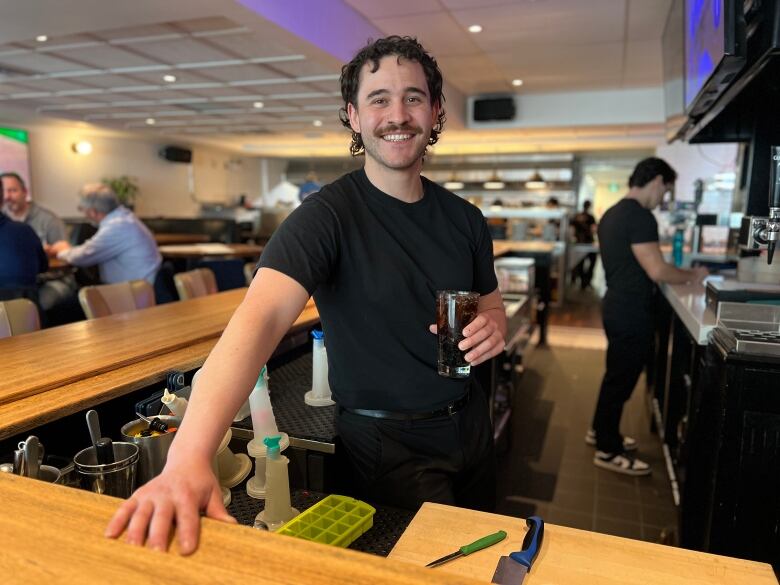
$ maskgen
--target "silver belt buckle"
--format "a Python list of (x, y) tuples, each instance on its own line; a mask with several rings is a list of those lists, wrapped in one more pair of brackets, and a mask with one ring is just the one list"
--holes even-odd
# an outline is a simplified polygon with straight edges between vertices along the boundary
[(448, 405), (447, 410), (449, 416), (450, 416), (454, 415), (457, 411), (455, 409), (455, 403), (452, 403)]

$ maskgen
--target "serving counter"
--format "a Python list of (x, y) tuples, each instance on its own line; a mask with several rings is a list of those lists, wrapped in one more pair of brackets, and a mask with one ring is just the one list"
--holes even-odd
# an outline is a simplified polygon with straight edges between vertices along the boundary
[[(114, 498), (0, 473), (0, 499), (5, 504), (0, 519), (0, 559), (4, 583), (112, 583), (134, 585), (162, 579), (169, 583), (247, 583), (321, 585), (346, 583), (380, 585), (395, 583), (464, 585), (488, 582), (499, 556), (519, 548), (524, 532), (524, 522), (520, 519), (425, 503), (395, 546), (388, 559), (206, 519), (202, 521), (200, 548), (190, 557), (177, 556), (175, 540), (168, 555), (104, 538), (103, 530), (120, 501)], [(777, 585), (770, 566), (764, 564), (727, 558), (555, 526), (547, 524), (544, 545), (525, 583), (596, 584), (676, 584)], [(506, 530), (509, 536), (503, 543), (434, 569), (424, 569), (422, 565), (498, 528)]]
[[(0, 381), (0, 440), (10, 436), (163, 380), (166, 372), (172, 369), (189, 371), (202, 365), (248, 289), (237, 289), (203, 297), (72, 324), (0, 340), (0, 353), (3, 357), (3, 375)], [(311, 300), (291, 327), (289, 335), (309, 328), (320, 320), (315, 304)]]

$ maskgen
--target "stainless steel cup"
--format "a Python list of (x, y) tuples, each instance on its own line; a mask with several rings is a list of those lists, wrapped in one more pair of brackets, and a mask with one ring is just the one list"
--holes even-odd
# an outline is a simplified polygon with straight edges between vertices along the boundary
[[(134, 420), (124, 425), (120, 430), (124, 440), (137, 445), (140, 451), (140, 456), (137, 479), (137, 486), (142, 485), (161, 473), (167, 459), (167, 454), (176, 433), (169, 432), (158, 436), (140, 437), (135, 436), (141, 431), (148, 428), (148, 424), (142, 420)], [(167, 424), (169, 428), (180, 426), (182, 418), (168, 415), (160, 415), (152, 418), (159, 419)]]
[(124, 442), (113, 442), (115, 462), (108, 464), (98, 464), (94, 446), (84, 449), (74, 456), (74, 466), (79, 478), (80, 487), (86, 490), (122, 498), (128, 498), (135, 488), (137, 467), (139, 456), (139, 449), (136, 444)]

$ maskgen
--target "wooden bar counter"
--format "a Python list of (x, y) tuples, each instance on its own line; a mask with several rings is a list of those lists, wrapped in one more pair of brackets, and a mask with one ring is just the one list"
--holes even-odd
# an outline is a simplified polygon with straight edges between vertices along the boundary
[[(202, 365), (247, 291), (243, 288), (98, 319), (75, 323), (0, 340), (0, 353), (3, 365), (3, 375), (0, 379), (0, 440), (162, 380), (165, 372), (172, 369), (191, 370)], [(318, 323), (319, 315), (311, 300), (290, 329), (291, 334)]]
[(361, 584), (382, 585), (398, 583), (417, 585), (476, 585), (479, 581), (445, 572), (436, 573), (404, 563), (346, 549), (317, 544), (295, 538), (263, 532), (247, 527), (203, 520), (199, 550), (189, 557), (178, 556), (174, 542), (170, 555), (129, 545), (122, 540), (108, 540), (103, 535), (104, 529), (121, 500), (76, 489), (0, 473), (0, 501), (4, 502), (0, 521), (0, 582), (5, 584), (60, 583), (135, 585), (153, 583), (197, 585), (202, 584), (258, 585), (264, 584), (313, 585)]
[[(601, 534), (546, 523), (543, 544), (532, 570), (523, 581), (523, 585), (557, 584), (567, 585), (778, 585), (771, 565)], [(421, 566), (485, 535), (504, 529), (509, 536), (501, 543), (436, 568), (432, 573), (448, 573), (476, 579), (484, 583), (490, 582), (500, 557), (521, 549), (526, 529), (525, 520), (437, 504), (425, 503), (418, 512), (390, 554), (392, 558)]]

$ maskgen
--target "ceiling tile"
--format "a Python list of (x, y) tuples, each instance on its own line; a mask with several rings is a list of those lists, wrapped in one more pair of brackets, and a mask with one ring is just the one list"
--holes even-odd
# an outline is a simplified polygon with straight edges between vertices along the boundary
[(629, 42), (626, 47), (626, 58), (624, 74), (624, 82), (627, 86), (638, 85), (660, 85), (663, 81), (663, 77), (661, 53), (661, 44), (659, 39), (643, 41)]
[(466, 32), (455, 20), (448, 16), (446, 12), (442, 11), (440, 13), (378, 19), (373, 23), (388, 35), (392, 34), (414, 36), (433, 56), (470, 54), (479, 49), (474, 43), (473, 36)]
[(212, 37), (208, 39), (209, 44), (214, 45), (230, 53), (243, 58), (274, 57), (297, 54), (285, 46), (273, 40), (263, 38), (259, 35), (248, 33), (242, 33), (240, 34)]
[(268, 66), (291, 77), (328, 75), (339, 75), (340, 71), (329, 68), (309, 60), (282, 62), (269, 64)]
[(98, 47), (92, 47), (68, 49), (57, 51), (55, 55), (60, 55), (65, 58), (74, 60), (92, 67), (104, 69), (127, 67), (133, 67), (155, 65), (157, 62), (145, 57), (139, 56), (125, 50), (121, 47), (103, 44)]
[(218, 61), (230, 59), (231, 55), (227, 54), (223, 51), (208, 44), (189, 37), (165, 41), (155, 41), (135, 44), (131, 46), (137, 52), (164, 63), (174, 64), (210, 61)]
[(275, 72), (264, 66), (260, 65), (233, 65), (235, 66), (215, 67), (201, 69), (202, 72), (210, 78), (226, 82), (258, 79), (272, 79), (280, 77), (279, 73)]
[(464, 29), (472, 24), (479, 23), (483, 28), (483, 32), (471, 36), (479, 46), (488, 51), (494, 50), (491, 46), (491, 42), (513, 40), (519, 45), (537, 42), (551, 43), (552, 39), (561, 44), (599, 43), (607, 41), (622, 41), (624, 36), (625, 0), (590, 0), (586, 2), (567, 0), (546, 0), (537, 2), (523, 2), (520, 6), (514, 4), (452, 11), (453, 16)]
[(357, 11), (370, 19), (400, 16), (405, 16), (428, 12), (436, 12), (441, 10), (441, 5), (438, 0), (394, 0), (390, 2), (386, 0), (346, 0), (346, 3), (353, 7)]
[(30, 53), (0, 56), (0, 68), (4, 67), (8, 67), (32, 73), (54, 73), (79, 69), (83, 69), (83, 67), (77, 66), (70, 62), (42, 53)]
[(668, 14), (671, 7), (671, 0), (655, 0), (651, 3), (646, 0), (629, 0), (627, 41), (653, 40), (661, 38)]

